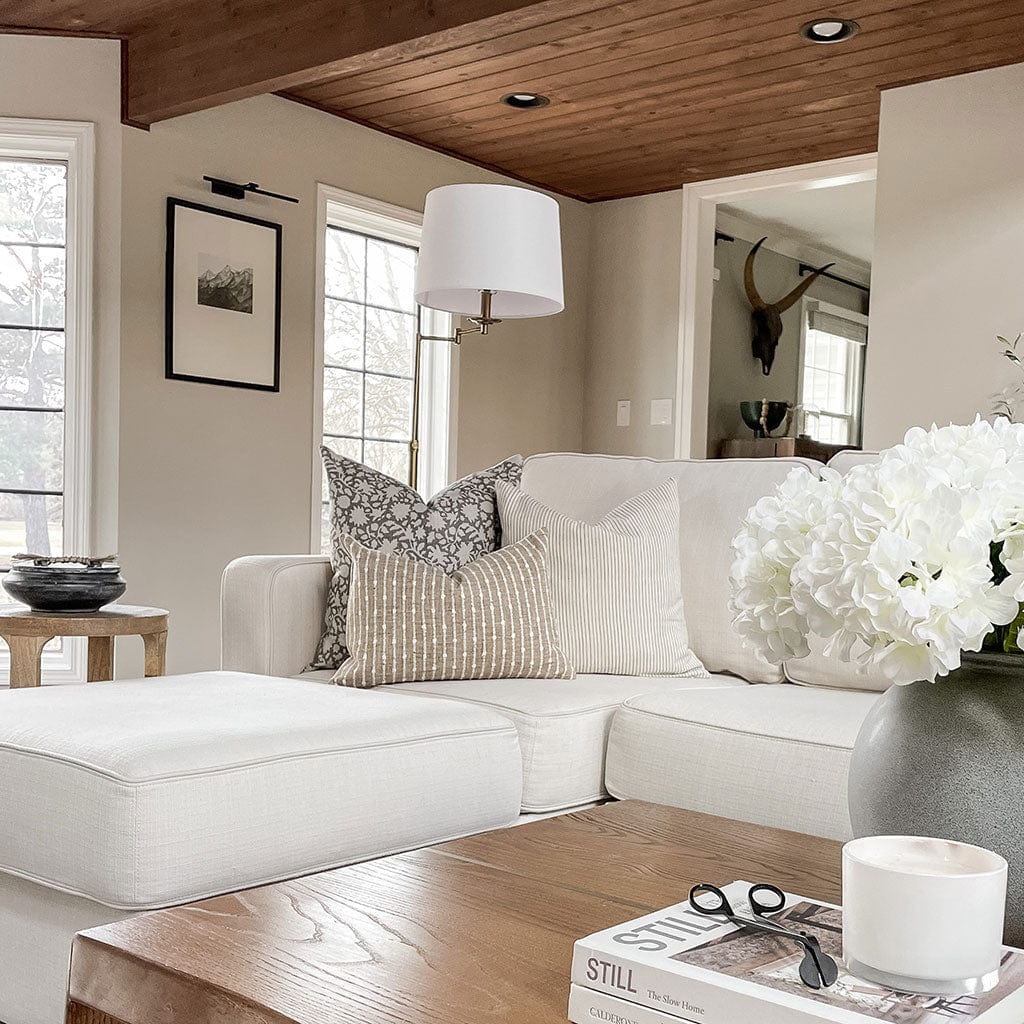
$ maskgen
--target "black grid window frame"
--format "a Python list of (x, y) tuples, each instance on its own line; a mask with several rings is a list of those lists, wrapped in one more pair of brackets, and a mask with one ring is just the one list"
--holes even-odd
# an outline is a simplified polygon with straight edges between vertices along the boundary
[(332, 294), (325, 285), (325, 301), (338, 302), (360, 307), (362, 314), (362, 368), (331, 363), (324, 359), (323, 367), (325, 371), (332, 370), (360, 374), (363, 379), (360, 404), (360, 430), (359, 434), (345, 433), (332, 433), (324, 430), (322, 434), (324, 444), (328, 446), (331, 440), (343, 440), (359, 442), (359, 461), (365, 461), (365, 442), (378, 442), (390, 444), (409, 444), (411, 440), (411, 420), (407, 436), (400, 438), (369, 435), (366, 431), (366, 378), (371, 377), (406, 381), (411, 387), (415, 379), (413, 375), (367, 369), (367, 335), (366, 310), (373, 309), (409, 317), (415, 321), (417, 311), (398, 308), (370, 301), (368, 293), (369, 285), (369, 243), (374, 242), (419, 253), (417, 246), (366, 232), (329, 224), (327, 230), (346, 234), (362, 239), (363, 249), (362, 297), (358, 299)]
[[(43, 334), (66, 334), (66, 308), (65, 304), (61, 324), (30, 324), (0, 322), (0, 330), (32, 332)], [(0, 247), (15, 249), (52, 249), (67, 252), (67, 212), (65, 207), (65, 242), (31, 241), (4, 238), (0, 239)], [(0, 413), (39, 414), (65, 416), (65, 406), (19, 405), (0, 402)], [(0, 480), (0, 495), (31, 496), (64, 498), (64, 488), (54, 489), (6, 486)], [(46, 160), (28, 160), (19, 157), (16, 161), (9, 158), (0, 158), (4, 162), (31, 163), (53, 163)], [(0, 573), (7, 573), (8, 568), (0, 565)], [(65, 254), (65, 303), (66, 299), (66, 258)], [(65, 191), (67, 186), (65, 178)]]

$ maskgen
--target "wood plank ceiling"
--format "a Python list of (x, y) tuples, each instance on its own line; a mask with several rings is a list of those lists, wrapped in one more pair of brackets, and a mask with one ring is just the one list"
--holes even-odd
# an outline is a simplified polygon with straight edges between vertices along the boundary
[[(146, 123), (180, 112), (271, 89), (295, 100), (590, 202), (675, 188), (686, 182), (873, 151), (877, 144), (880, 89), (1024, 61), (1024, 0), (836, 0), (822, 7), (814, 0), (550, 0), (534, 4), (476, 0), (435, 5), (391, 0), (388, 30), (359, 18), (345, 48), (329, 42), (361, 2), (329, 4), (308, 0), (300, 6), (319, 36), (315, 52), (283, 55), (269, 24), (251, 28), (242, 47), (237, 32), (220, 52), (213, 37), (237, 23), (237, 7), (248, 7), (249, 20), (273, 16), (274, 2), (201, 4), (208, 16), (168, 0), (9, 0), (0, 6), (0, 17), (8, 25), (109, 32), (129, 38), (129, 115)], [(861, 27), (854, 38), (832, 45), (813, 45), (797, 35), (802, 22), (825, 16), (854, 19)], [(187, 58), (201, 55), (221, 80), (232, 49), (246, 57), (237, 88), (212, 79), (200, 89), (195, 80), (203, 75)], [(517, 91), (541, 92), (552, 100), (546, 107), (520, 111), (500, 104), (501, 96)], [(442, 24), (416, 12), (437, 7), (450, 15)], [(191, 78), (191, 92), (175, 93), (177, 75)], [(201, 27), (204, 42), (194, 54), (187, 45)], [(298, 36), (292, 4), (292, 50)]]

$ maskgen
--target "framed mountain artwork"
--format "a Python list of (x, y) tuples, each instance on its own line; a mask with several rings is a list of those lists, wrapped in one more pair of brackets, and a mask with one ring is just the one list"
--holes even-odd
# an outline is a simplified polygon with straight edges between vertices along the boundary
[(166, 378), (278, 392), (280, 388), (281, 225), (175, 198), (167, 199), (166, 296)]

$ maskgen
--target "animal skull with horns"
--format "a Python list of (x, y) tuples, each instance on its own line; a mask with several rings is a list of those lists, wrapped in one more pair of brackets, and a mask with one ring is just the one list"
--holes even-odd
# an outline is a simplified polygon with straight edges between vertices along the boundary
[(760, 360), (764, 376), (770, 374), (777, 347), (783, 328), (781, 315), (798, 301), (818, 277), (835, 264), (830, 263), (814, 271), (784, 297), (774, 303), (766, 303), (757, 291), (754, 281), (754, 263), (757, 252), (766, 240), (768, 236), (764, 236), (753, 246), (746, 259), (744, 269), (744, 287), (752, 309), (752, 349), (754, 357)]

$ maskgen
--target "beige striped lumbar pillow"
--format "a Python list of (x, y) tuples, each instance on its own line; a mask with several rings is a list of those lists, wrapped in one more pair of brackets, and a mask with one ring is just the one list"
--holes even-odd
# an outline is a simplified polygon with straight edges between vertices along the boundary
[(559, 644), (551, 607), (546, 565), (548, 540), (542, 530), (496, 552), (485, 555), (451, 574), (406, 557), (369, 549), (346, 535), (340, 541), (351, 565), (346, 637), (350, 656), (337, 671), (332, 681), (348, 686), (365, 687), (415, 680), (502, 678), (573, 678), (575, 673)]
[(513, 543), (539, 529), (547, 531), (549, 542), (549, 580), (562, 646), (578, 672), (632, 675), (708, 676), (706, 669), (690, 649), (683, 611), (679, 546), (679, 500), (676, 482), (669, 480), (622, 503), (593, 524), (569, 518), (505, 482), (497, 482), (496, 489), (504, 542)]

